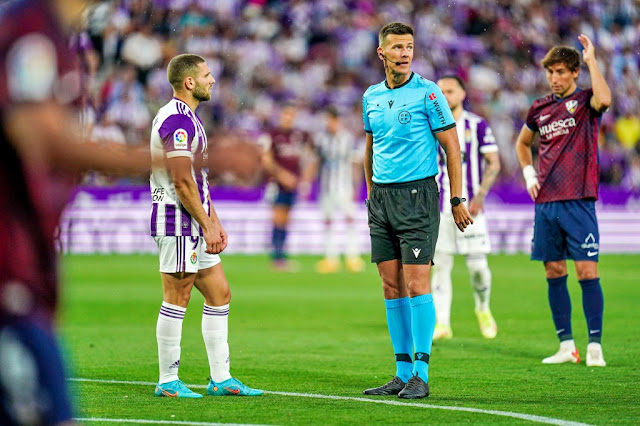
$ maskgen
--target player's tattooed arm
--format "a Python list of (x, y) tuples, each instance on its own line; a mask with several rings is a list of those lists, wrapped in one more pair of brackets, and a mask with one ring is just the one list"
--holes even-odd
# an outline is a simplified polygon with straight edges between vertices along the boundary
[(483, 154), (483, 156), (486, 162), (486, 167), (481, 180), (481, 184), (479, 190), (469, 202), (469, 213), (473, 216), (477, 215), (483, 208), (484, 204), (484, 200), (497, 178), (501, 169), (500, 158), (498, 152), (491, 152)]

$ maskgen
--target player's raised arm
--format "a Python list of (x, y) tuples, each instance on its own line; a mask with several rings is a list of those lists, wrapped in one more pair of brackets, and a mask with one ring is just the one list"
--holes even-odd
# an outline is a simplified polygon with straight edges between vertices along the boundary
[[(453, 127), (436, 134), (437, 139), (444, 150), (446, 155), (447, 170), (450, 182), (450, 192), (452, 199), (460, 198), (462, 194), (462, 172), (460, 148), (456, 128)], [(451, 207), (455, 222), (462, 233), (468, 225), (473, 224), (473, 220), (463, 203), (456, 204)]]
[(535, 137), (535, 133), (525, 124), (522, 128), (516, 142), (516, 154), (525, 179), (527, 190), (532, 200), (535, 200), (538, 194), (540, 187), (537, 177), (537, 173), (533, 165), (533, 159), (531, 150), (531, 146)]
[(612, 102), (612, 93), (599, 68), (595, 55), (595, 49), (593, 44), (589, 38), (582, 33), (578, 38), (583, 47), (583, 62), (587, 65), (590, 74), (593, 93), (590, 103), (592, 108), (599, 112), (603, 112), (609, 108)]

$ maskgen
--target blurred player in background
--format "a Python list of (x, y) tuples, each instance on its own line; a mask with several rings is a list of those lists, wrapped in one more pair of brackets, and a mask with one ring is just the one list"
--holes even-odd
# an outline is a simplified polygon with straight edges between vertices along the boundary
[(0, 301), (0, 423), (4, 425), (25, 424), (70, 424), (73, 411), (68, 398), (63, 364), (55, 335), (55, 317), (58, 304), (58, 273), (55, 235), (61, 213), (81, 172), (91, 169), (104, 172), (139, 173), (149, 169), (149, 152), (135, 151), (113, 143), (85, 144), (80, 135), (77, 105), (81, 94), (78, 70), (74, 62), (74, 56), (68, 49), (68, 30), (79, 17), (85, 2), (71, 1), (24, 0), (1, 3), (0, 8), (0, 133)]
[[(597, 136), (601, 116), (613, 102), (611, 92), (599, 68), (593, 44), (587, 36), (581, 34), (578, 38), (583, 47), (582, 56), (590, 74), (591, 89), (580, 89), (576, 83), (581, 66), (580, 53), (570, 46), (553, 46), (542, 61), (552, 93), (535, 101), (529, 111), (516, 143), (516, 151), (530, 197), (535, 201), (535, 219), (531, 259), (543, 261), (548, 285), (548, 298), (560, 346), (558, 353), (542, 360), (544, 364), (576, 363), (581, 360), (573, 339), (571, 323), (571, 304), (567, 284), (567, 258), (574, 260), (577, 275), (582, 291), (582, 301), (588, 329), (587, 366), (606, 366), (601, 347), (604, 301), (598, 272), (599, 236), (595, 205), (598, 196), (599, 170)], [(533, 166), (531, 146), (537, 133), (539, 136), (538, 172)]]
[(345, 216), (347, 227), (346, 233), (345, 266), (350, 272), (359, 272), (364, 270), (365, 265), (359, 254), (359, 242), (357, 229), (353, 224), (353, 218), (356, 207), (356, 196), (362, 182), (363, 171), (362, 166), (362, 149), (356, 144), (354, 136), (343, 126), (339, 111), (332, 107), (327, 110), (326, 131), (319, 134), (315, 139), (315, 147), (318, 154), (320, 166), (320, 202), (325, 220), (325, 258), (316, 265), (317, 271), (321, 273), (331, 273), (340, 270), (340, 248), (336, 242), (336, 231), (333, 225), (337, 214), (342, 212)]
[(259, 137), (259, 143), (263, 148), (262, 164), (265, 170), (275, 181), (277, 188), (273, 204), (272, 259), (274, 270), (294, 272), (297, 268), (287, 257), (285, 250), (285, 245), (291, 209), (295, 203), (297, 195), (306, 200), (310, 194), (312, 181), (317, 165), (317, 161), (313, 152), (312, 141), (308, 133), (294, 127), (296, 115), (296, 104), (286, 104), (280, 111), (278, 124)]
[[(449, 208), (441, 201), (441, 220), (435, 254), (432, 281), (433, 295), (436, 312), (436, 325), (434, 333), (434, 340), (453, 337), (450, 320), (452, 297), (452, 286), (451, 275), (454, 263), (454, 253), (465, 255), (475, 299), (475, 311), (482, 335), (486, 338), (496, 338), (497, 326), (490, 310), (491, 275), (486, 256), (491, 251), (486, 219), (483, 210), (485, 198), (498, 176), (500, 169), (498, 150), (492, 131), (485, 119), (471, 112), (465, 110), (463, 104), (466, 94), (463, 81), (458, 76), (448, 75), (439, 79), (437, 83), (445, 96), (452, 111), (456, 124), (462, 159), (462, 196), (468, 199), (468, 209), (474, 220), (474, 224), (463, 233), (458, 231)], [(450, 199), (448, 172), (444, 166), (446, 160), (444, 152), (441, 147), (438, 152), (440, 168), (438, 179), (442, 200)]]
[(406, 399), (429, 397), (428, 373), (434, 327), (436, 321), (430, 284), (431, 265), (436, 244), (440, 219), (438, 187), (434, 177), (438, 174), (437, 145), (441, 144), (447, 154), (447, 166), (450, 178), (451, 210), (461, 232), (473, 221), (462, 201), (460, 145), (457, 140), (456, 125), (445, 98), (436, 84), (411, 71), (411, 66), (414, 53), (414, 31), (410, 26), (396, 22), (385, 25), (379, 32), (378, 56), (384, 66), (385, 80), (368, 88), (363, 97), (363, 118), (366, 141), (364, 166), (368, 197), (368, 221), (371, 239), (371, 261), (376, 263), (382, 282), (388, 326), (396, 362), (396, 374), (387, 384), (363, 391), (369, 395), (394, 395)]
[(163, 300), (157, 322), (156, 334), (157, 338), (160, 376), (155, 391), (156, 396), (195, 398), (203, 397), (185, 386), (178, 376), (180, 364), (182, 324), (193, 286), (205, 297), (201, 326), (210, 368), (210, 380), (205, 393), (214, 396), (228, 395), (261, 396), (262, 391), (249, 388), (231, 376), (229, 367), (228, 318), (231, 292), (218, 255), (227, 246), (227, 236), (213, 207), (209, 193), (207, 160), (207, 139), (202, 122), (195, 112), (200, 102), (208, 101), (215, 81), (204, 59), (197, 55), (183, 54), (175, 57), (169, 62), (167, 73), (168, 79), (173, 88), (174, 98), (159, 110), (153, 121), (150, 146), (153, 160), (166, 160), (166, 165), (154, 167), (150, 179), (152, 196), (151, 233), (159, 248), (160, 270), (163, 287)]

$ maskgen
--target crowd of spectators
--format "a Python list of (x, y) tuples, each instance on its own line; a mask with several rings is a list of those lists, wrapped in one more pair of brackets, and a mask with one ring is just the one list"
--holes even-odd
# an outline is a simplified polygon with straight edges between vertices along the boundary
[[(85, 25), (74, 41), (83, 60), (89, 94), (86, 111), (94, 139), (108, 138), (146, 145), (152, 116), (172, 96), (165, 72), (168, 60), (177, 53), (189, 52), (204, 56), (216, 79), (211, 102), (203, 103), (198, 111), (214, 144), (242, 141), (250, 144), (277, 117), (279, 105), (294, 99), (300, 107), (297, 125), (313, 133), (323, 128), (323, 111), (330, 105), (338, 107), (353, 133), (364, 138), (361, 116), (361, 97), (365, 89), (385, 78), (376, 51), (378, 30), (387, 22), (400, 21), (414, 25), (416, 45), (413, 70), (432, 80), (444, 74), (456, 73), (467, 83), (468, 109), (486, 116), (495, 133), (503, 164), (502, 181), (521, 179), (513, 144), (533, 99), (550, 92), (539, 61), (553, 44), (567, 44), (582, 50), (576, 37), (584, 32), (596, 45), (596, 55), (614, 95), (614, 104), (601, 120), (600, 155), (603, 184), (640, 191), (640, 0), (561, 0), (540, 2), (535, 0), (321, 0), (93, 0), (87, 10)], [(579, 84), (589, 87), (588, 71), (583, 66)]]

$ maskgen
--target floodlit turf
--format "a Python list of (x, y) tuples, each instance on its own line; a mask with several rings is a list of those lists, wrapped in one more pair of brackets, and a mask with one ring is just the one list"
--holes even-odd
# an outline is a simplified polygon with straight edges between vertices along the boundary
[[(605, 296), (604, 349), (607, 368), (587, 368), (583, 362), (577, 365), (541, 365), (541, 359), (555, 352), (558, 346), (549, 312), (543, 266), (524, 255), (489, 257), (493, 275), (492, 310), (499, 327), (498, 337), (492, 341), (481, 338), (473, 311), (473, 299), (463, 258), (456, 256), (452, 325), (455, 338), (434, 344), (431, 358), (430, 375), (431, 396), (413, 406), (386, 405), (351, 399), (335, 400), (269, 393), (259, 397), (206, 397), (197, 401), (153, 397), (153, 385), (114, 384), (91, 382), (72, 382), (71, 386), (79, 408), (77, 417), (169, 421), (268, 424), (373, 424), (532, 423), (524, 419), (482, 413), (429, 408), (441, 406), (508, 412), (593, 424), (636, 424), (640, 418), (640, 315), (640, 255), (602, 255), (600, 265)], [(231, 373), (250, 386), (274, 392), (302, 393), (361, 398), (363, 389), (385, 383), (394, 372), (393, 352), (388, 336), (379, 280), (374, 265), (361, 274), (318, 275), (312, 270), (317, 257), (301, 257), (302, 272), (291, 274), (271, 272), (265, 256), (226, 256), (222, 259), (233, 293), (230, 315)], [(155, 382), (158, 374), (155, 328), (162, 295), (155, 256), (111, 256), (68, 256), (64, 258), (64, 292), (61, 328), (73, 378)], [(184, 321), (180, 377), (188, 384), (206, 385), (209, 370), (200, 330), (202, 299), (195, 289)], [(571, 269), (569, 281), (573, 305), (574, 335), (582, 356), (586, 356), (586, 328), (576, 276)], [(405, 402), (394, 397), (366, 397), (371, 400)]]

